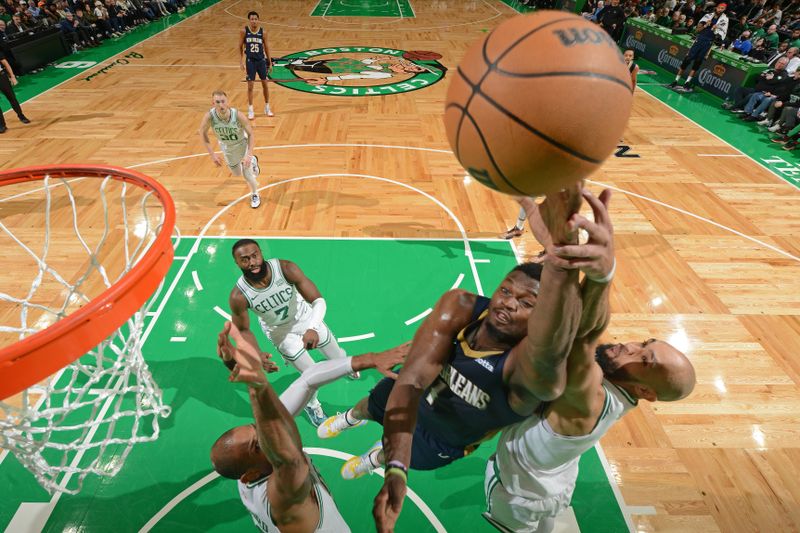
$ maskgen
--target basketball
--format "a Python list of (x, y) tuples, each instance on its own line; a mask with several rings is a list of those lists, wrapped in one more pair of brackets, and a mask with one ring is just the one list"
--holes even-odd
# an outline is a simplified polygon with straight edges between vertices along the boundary
[(559, 190), (595, 171), (612, 152), (622, 136), (631, 110), (633, 90), (630, 74), (615, 42), (603, 29), (579, 16), (559, 11), (541, 11), (508, 20), (469, 48), (450, 84), (446, 99), (445, 124), (449, 142), (457, 158), (473, 178), (492, 189), (512, 195), (536, 196)]

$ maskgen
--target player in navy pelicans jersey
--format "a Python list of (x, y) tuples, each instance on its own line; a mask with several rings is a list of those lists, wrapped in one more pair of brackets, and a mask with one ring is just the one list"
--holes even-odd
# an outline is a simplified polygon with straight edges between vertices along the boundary
[[(543, 264), (524, 263), (512, 270), (489, 299), (461, 290), (451, 290), (444, 294), (416, 333), (405, 365), (395, 382), (385, 380), (352, 409), (325, 422), (318, 430), (320, 437), (331, 437), (366, 420), (382, 422), (384, 426), (383, 451), (378, 443), (364, 456), (348, 461), (342, 471), (344, 477), (356, 477), (385, 461), (387, 467), (384, 486), (376, 499), (374, 512), (379, 531), (390, 531), (400, 511), (406, 490), (407, 469), (436, 469), (464, 456), (481, 442), (506, 425), (522, 420), (534, 413), (542, 402), (557, 398), (562, 393), (566, 378), (564, 370), (566, 357), (577, 330), (581, 306), (577, 271), (563, 268), (556, 259)], [(541, 209), (530, 199), (521, 200), (537, 239), (552, 251), (553, 246), (576, 242), (576, 229), (586, 222), (571, 219), (582, 202), (578, 184), (571, 190), (549, 197)]]
[(270, 117), (275, 116), (270, 108), (267, 75), (271, 68), (271, 59), (264, 30), (259, 23), (259, 16), (257, 12), (252, 11), (248, 13), (248, 24), (240, 33), (240, 67), (246, 71), (246, 77), (248, 85), (248, 119), (255, 119), (253, 104), (254, 82), (257, 74), (261, 82), (265, 104), (265, 114)]

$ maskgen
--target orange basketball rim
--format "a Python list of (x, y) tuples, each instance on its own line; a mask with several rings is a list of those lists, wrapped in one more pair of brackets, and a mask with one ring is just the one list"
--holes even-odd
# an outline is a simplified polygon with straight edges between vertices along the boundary
[(0, 399), (5, 399), (39, 382), (63, 368), (92, 349), (129, 319), (155, 291), (167, 273), (173, 259), (171, 237), (175, 223), (175, 207), (170, 194), (160, 183), (142, 173), (117, 167), (107, 166), (74, 165), (70, 166), (52, 165), (0, 171), (0, 187), (43, 179), (47, 176), (54, 178), (112, 178), (152, 192), (160, 201), (163, 208), (163, 219), (160, 231), (147, 251), (131, 269), (116, 282), (81, 308), (46, 328), (0, 350)]

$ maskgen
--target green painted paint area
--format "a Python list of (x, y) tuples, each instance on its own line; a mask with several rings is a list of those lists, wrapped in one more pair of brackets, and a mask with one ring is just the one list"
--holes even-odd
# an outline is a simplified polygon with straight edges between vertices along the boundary
[(392, 17), (413, 18), (415, 15), (409, 0), (320, 0), (314, 10), (312, 11), (311, 16), (323, 17), (327, 16), (332, 17)]
[[(720, 107), (721, 99), (697, 87), (692, 94), (679, 94), (665, 86), (674, 80), (674, 75), (649, 61), (637, 59), (640, 68), (657, 72), (653, 75), (641, 74), (638, 79), (641, 89), (650, 94), (676, 111), (684, 115), (745, 154), (773, 173), (796, 187), (800, 187), (800, 159), (797, 152), (789, 152), (782, 149), (780, 145), (770, 142), (771, 134), (764, 128), (753, 123), (744, 122), (736, 115)], [(710, 166), (720, 169), (725, 168), (719, 159), (708, 158)]]
[[(100, 46), (80, 51), (60, 59), (55, 65), (49, 66), (37, 73), (24, 75), (19, 78), (19, 83), (14, 89), (18, 100), (23, 103), (67, 80), (84, 71), (86, 78), (105, 67), (112, 66), (126, 61), (131, 62), (142, 60), (141, 54), (128, 54), (132, 57), (124, 56), (101, 66), (104, 61), (153, 36), (203, 10), (215, 4), (221, 0), (204, 0), (194, 5), (188, 5), (183, 13), (170, 15), (141, 26), (118, 38), (106, 39)], [(4, 112), (11, 108), (5, 98), (0, 98), (0, 109)], [(14, 125), (16, 117), (8, 117), (10, 125)], [(31, 120), (37, 120), (37, 116), (31, 116)]]
[(503, 3), (507, 5), (519, 13), (527, 13), (535, 11), (535, 8), (532, 6), (528, 6), (522, 3), (518, 0), (499, 0)]
[[(137, 531), (172, 499), (210, 472), (209, 448), (219, 435), (231, 427), (253, 421), (245, 388), (227, 382), (227, 373), (215, 355), (215, 339), (224, 319), (212, 310), (215, 305), (227, 310), (228, 295), (239, 274), (230, 256), (231, 239), (203, 239), (186, 266), (176, 261), (168, 275), (166, 287), (175, 287), (158, 295), (157, 304), (167, 300), (143, 349), (153, 375), (174, 412), (162, 424), (162, 433), (157, 442), (135, 445), (120, 473), (113, 479), (88, 478), (80, 495), (61, 497), (43, 531)], [(265, 254), (292, 259), (314, 280), (328, 301), (327, 323), (339, 338), (374, 333), (374, 338), (341, 344), (351, 354), (388, 348), (411, 338), (420, 321), (406, 327), (405, 322), (428, 308), (464, 274), (459, 287), (475, 292), (476, 284), (461, 241), (383, 240), (261, 239)], [(485, 443), (474, 454), (435, 472), (411, 472), (410, 485), (450, 532), (465, 531), (483, 533), (495, 531), (479, 515), (484, 510), (483, 477), (486, 460), (495, 448), (495, 440)], [(255, 531), (231, 480), (215, 479), (196, 490), (165, 515), (153, 530), (158, 532), (221, 531)], [(581, 469), (573, 505), (582, 532), (625, 532), (625, 523), (596, 452), (592, 449), (581, 459)], [(383, 480), (376, 475), (345, 482), (339, 475), (342, 459), (316, 454), (312, 455), (354, 533), (373, 530), (370, 506)], [(0, 504), (0, 527), (4, 529), (22, 502), (48, 502), (49, 497), (10, 455), (0, 466), (0, 485), (8, 487)], [(296, 420), (305, 446), (360, 455), (381, 437), (381, 426), (371, 423), (330, 440), (319, 440), (312, 425), (302, 415)], [(470, 241), (475, 258), (491, 261), (475, 265), (484, 291), (490, 293), (517, 261), (506, 241)], [(342, 412), (367, 394), (380, 375), (368, 370), (358, 382), (344, 379), (322, 388), (318, 395), (327, 413)], [(430, 532), (434, 528), (412, 501), (407, 498), (397, 532)], [(283, 391), (298, 375), (278, 360), (282, 370), (270, 378), (277, 391)], [(187, 256), (195, 240), (185, 237), (177, 247), (176, 256)], [(277, 353), (260, 331), (255, 331), (266, 350)], [(196, 271), (204, 290), (197, 291), (191, 273)], [(172, 336), (187, 336), (185, 343), (169, 342)]]

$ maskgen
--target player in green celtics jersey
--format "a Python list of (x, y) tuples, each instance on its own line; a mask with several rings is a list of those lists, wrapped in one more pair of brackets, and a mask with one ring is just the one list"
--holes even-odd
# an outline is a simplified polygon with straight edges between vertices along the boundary
[[(317, 287), (294, 262), (274, 258), (265, 260), (257, 242), (251, 239), (241, 239), (234, 244), (232, 250), (233, 258), (243, 273), (230, 293), (229, 302), (233, 323), (250, 343), (257, 346), (257, 341), (250, 328), (250, 318), (248, 310), (255, 314), (264, 333), (281, 354), (286, 362), (302, 373), (314, 363), (307, 350), (319, 349), (328, 360), (345, 358), (346, 354), (324, 321), (326, 310), (326, 303)], [(327, 418), (315, 393), (305, 408), (305, 412), (314, 425), (318, 426)], [(350, 376), (354, 380), (360, 376), (354, 371)]]
[(226, 163), (234, 176), (243, 176), (251, 191), (251, 208), (260, 207), (261, 201), (258, 193), (257, 178), (260, 173), (257, 157), (253, 154), (254, 144), (254, 134), (251, 126), (248, 121), (242, 119), (237, 109), (229, 106), (227, 94), (220, 90), (212, 92), (212, 99), (213, 107), (204, 115), (199, 132), (205, 146), (215, 165), (222, 166), (220, 159), (214, 151), (208, 136), (208, 129), (212, 128), (217, 138)]

